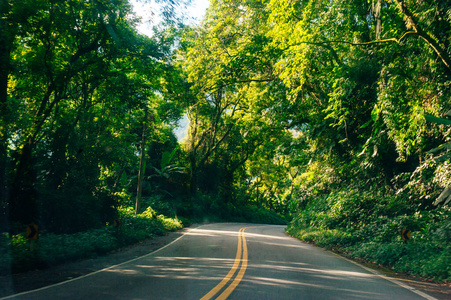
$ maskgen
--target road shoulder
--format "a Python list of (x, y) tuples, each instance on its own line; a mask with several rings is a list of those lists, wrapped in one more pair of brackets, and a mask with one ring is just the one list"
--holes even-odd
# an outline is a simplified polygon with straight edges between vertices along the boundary
[[(338, 251), (334, 251), (320, 247), (312, 243), (308, 243), (297, 239), (299, 241), (330, 252), (361, 265), (367, 268), (369, 268), (383, 275), (401, 282), (402, 283), (427, 294), (437, 299), (442, 300), (447, 300), (451, 299), (451, 283), (439, 283), (428, 281), (425, 279), (413, 277), (405, 274), (395, 272), (387, 268), (359, 259), (353, 258), (345, 254)], [(296, 238), (286, 233), (289, 237), (296, 239)]]
[(176, 232), (171, 232), (164, 236), (146, 240), (134, 245), (128, 246), (114, 251), (104, 256), (71, 262), (65, 263), (40, 270), (36, 270), (5, 276), (0, 276), (0, 297), (5, 297), (14, 294), (36, 289), (69, 280), (128, 261), (133, 259), (150, 253), (159, 249), (172, 242), (184, 234), (189, 229), (185, 228)]

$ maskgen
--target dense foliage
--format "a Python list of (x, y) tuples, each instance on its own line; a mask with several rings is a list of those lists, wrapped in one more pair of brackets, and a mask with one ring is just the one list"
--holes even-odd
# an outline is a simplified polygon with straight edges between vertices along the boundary
[(125, 246), (136, 243), (143, 240), (166, 234), (168, 231), (172, 231), (183, 228), (181, 222), (176, 219), (167, 218), (162, 215), (156, 216), (154, 211), (148, 209), (142, 213), (136, 216), (132, 210), (122, 210), (119, 212), (122, 222), (121, 226), (114, 227), (110, 226), (80, 232), (73, 234), (59, 234), (49, 233), (44, 235), (40, 238), (39, 242), (27, 240), (25, 234), (20, 234), (11, 236), (5, 233), (0, 236), (0, 274), (3, 275), (12, 272), (18, 272), (33, 269), (47, 267), (70, 260), (81, 259), (98, 256)]
[[(451, 171), (449, 167), (450, 157), (451, 75), (450, 54), (451, 14), (449, 3), (428, 1), (285, 1), (281, 0), (241, 1), (212, 1), (207, 17), (202, 25), (187, 32), (180, 60), (196, 97), (189, 105), (190, 135), (185, 146), (190, 159), (191, 187), (211, 193), (214, 185), (223, 201), (237, 203), (243, 201), (284, 213), (293, 219), (288, 231), (302, 239), (347, 252), (370, 261), (414, 274), (442, 280), (450, 279), (450, 242), (451, 231), (449, 203)], [(405, 244), (401, 239), (401, 229), (411, 229), (412, 239)]]
[[(201, 25), (186, 26), (168, 23), (149, 37), (138, 34), (135, 28), (137, 22), (127, 1), (15, 1), (1, 0), (0, 37), (0, 157), (1, 229), (10, 237), (23, 232), (27, 224), (36, 223), (44, 234), (65, 234), (104, 229), (125, 211), (139, 215), (144, 211), (180, 218), (186, 222), (227, 220), (281, 223), (292, 219), (288, 229), (293, 235), (410, 273), (450, 281), (450, 266), (451, 139), (451, 10), (448, 1), (404, 0), (291, 0), (213, 0)], [(174, 134), (175, 124), (183, 116), (189, 120), (188, 135), (181, 142)], [(404, 228), (412, 230), (412, 239), (404, 244), (399, 233)]]

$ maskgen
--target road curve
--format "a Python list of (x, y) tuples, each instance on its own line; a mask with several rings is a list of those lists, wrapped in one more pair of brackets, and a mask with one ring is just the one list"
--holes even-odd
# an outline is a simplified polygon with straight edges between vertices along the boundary
[(402, 286), (356, 264), (331, 253), (289, 237), (284, 232), (284, 226), (260, 225), (231, 223), (210, 224), (190, 229), (181, 237), (161, 249), (130, 261), (71, 280), (44, 288), (7, 297), (1, 299), (204, 299), (344, 299), (435, 299), (425, 294)]

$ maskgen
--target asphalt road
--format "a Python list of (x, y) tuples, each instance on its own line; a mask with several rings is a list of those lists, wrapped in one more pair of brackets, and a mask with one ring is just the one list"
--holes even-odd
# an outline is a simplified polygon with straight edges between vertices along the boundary
[(154, 252), (127, 262), (74, 279), (33, 291), (23, 293), (2, 299), (204, 299), (375, 299), (435, 299), (418, 291), (412, 290), (356, 264), (331, 253), (289, 237), (284, 232), (284, 226), (276, 226), (229, 223), (225, 224), (210, 224), (187, 230), (185, 234), (173, 242)]

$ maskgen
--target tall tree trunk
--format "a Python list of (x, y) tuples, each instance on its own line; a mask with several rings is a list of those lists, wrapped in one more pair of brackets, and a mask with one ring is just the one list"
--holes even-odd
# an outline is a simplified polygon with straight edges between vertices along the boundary
[(194, 196), (197, 190), (197, 171), (198, 173), (197, 167), (197, 163), (195, 155), (191, 153), (190, 156), (190, 167), (191, 171), (190, 188), (190, 192), (192, 196)]
[(256, 192), (256, 201), (257, 207), (260, 207), (259, 200), (259, 188), (258, 183), (257, 181)]
[(147, 126), (148, 116), (147, 105), (144, 110), (145, 110), (145, 114), (143, 123), (142, 134), (141, 148), (140, 159), (138, 176), (137, 193), (135, 207), (135, 214), (139, 213), (141, 208), (141, 204), (142, 188), (145, 170), (144, 166), (145, 164), (145, 156), (146, 150), (145, 152), (146, 144), (146, 136)]
[(0, 230), (7, 230), (8, 223), (7, 220), (9, 219), (7, 206), (9, 197), (7, 180), (8, 176), (8, 157), (7, 153), (8, 133), (8, 129), (9, 125), (8, 118), (7, 90), (8, 82), (10, 59), (11, 43), (11, 39), (8, 35), (7, 27), (8, 25), (6, 17), (8, 14), (8, 9), (9, 5), (7, 0), (0, 0), (0, 221)]
[(372, 8), (373, 14), (376, 21), (375, 23), (376, 31), (376, 40), (378, 40), (380, 39), (381, 29), (381, 20), (382, 20), (381, 16), (381, 12), (382, 0), (375, 0), (374, 2), (373, 0)]
[(21, 150), (15, 175), (11, 182), (10, 192), (9, 215), (11, 221), (18, 222), (23, 224), (36, 223), (38, 222), (38, 211), (36, 185), (36, 175), (34, 167), (33, 153), (34, 145), (31, 139), (25, 144)]

